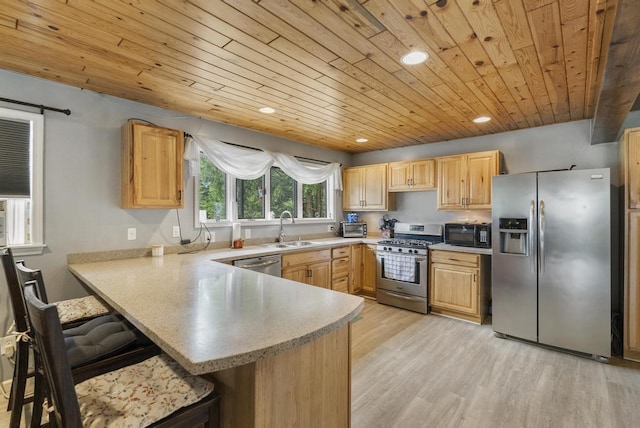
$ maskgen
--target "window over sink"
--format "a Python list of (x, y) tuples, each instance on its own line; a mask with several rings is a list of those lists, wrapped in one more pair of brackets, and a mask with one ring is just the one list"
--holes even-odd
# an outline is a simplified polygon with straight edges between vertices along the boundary
[(199, 220), (206, 223), (241, 220), (252, 221), (261, 221), (276, 220), (282, 211), (289, 210), (297, 220), (313, 219), (322, 220), (332, 219), (334, 208), (332, 194), (329, 190), (334, 186), (330, 179), (316, 184), (301, 184), (286, 174), (281, 168), (271, 166), (269, 173), (254, 179), (241, 179), (230, 177), (214, 165), (202, 152), (200, 158), (200, 174), (197, 187), (198, 191), (196, 206), (200, 214)]

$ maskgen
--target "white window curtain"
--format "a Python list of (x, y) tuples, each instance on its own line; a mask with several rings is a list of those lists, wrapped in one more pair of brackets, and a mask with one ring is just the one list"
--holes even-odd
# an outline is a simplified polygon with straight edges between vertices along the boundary
[(335, 162), (324, 165), (311, 165), (303, 163), (291, 155), (240, 148), (219, 141), (197, 136), (187, 141), (185, 152), (185, 159), (188, 163), (189, 174), (193, 176), (198, 175), (199, 171), (197, 167), (200, 150), (204, 153), (214, 165), (227, 174), (240, 179), (254, 179), (266, 174), (271, 166), (280, 167), (287, 175), (304, 184), (314, 184), (323, 182), (333, 177), (336, 190), (342, 190), (342, 182), (339, 163)]

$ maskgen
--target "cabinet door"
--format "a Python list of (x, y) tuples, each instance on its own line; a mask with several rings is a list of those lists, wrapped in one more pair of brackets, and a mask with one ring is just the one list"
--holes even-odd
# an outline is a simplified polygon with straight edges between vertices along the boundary
[(465, 204), (467, 208), (478, 209), (491, 209), (491, 185), (492, 177), (498, 174), (498, 161), (499, 159), (497, 151), (473, 153), (466, 156), (466, 197)]
[(387, 187), (386, 183), (387, 173), (387, 164), (380, 164), (378, 165), (371, 165), (364, 168), (363, 181), (364, 208), (367, 210), (387, 210)]
[[(636, 352), (640, 352), (640, 212), (635, 211), (629, 213), (628, 218), (629, 223), (628, 226), (627, 249), (628, 253), (626, 258), (628, 273), (628, 278), (625, 291), (626, 321), (625, 337), (626, 336), (626, 349)], [(640, 356), (640, 354), (635, 354), (634, 357)], [(625, 357), (628, 357), (627, 352), (625, 352)]]
[(626, 157), (627, 173), (626, 182), (628, 189), (628, 209), (636, 209), (640, 208), (640, 131), (634, 131), (627, 134), (627, 152)]
[(362, 250), (363, 244), (351, 245), (351, 253), (350, 260), (351, 268), (350, 285), (349, 292), (352, 294), (359, 293), (362, 288), (363, 255), (362, 257), (363, 248)]
[(432, 306), (472, 315), (478, 315), (479, 311), (478, 300), (479, 300), (478, 287), (478, 279), (479, 273), (478, 269), (459, 266), (432, 263), (431, 268), (431, 298), (430, 302)]
[(462, 199), (465, 193), (463, 186), (465, 184), (462, 178), (462, 170), (463, 156), (452, 156), (452, 157), (437, 158), (438, 187), (437, 185), (437, 208), (442, 210), (453, 209), (462, 209)]
[(425, 160), (413, 162), (410, 165), (410, 172), (409, 176), (410, 182), (410, 190), (431, 190), (436, 188), (435, 177), (435, 159), (425, 159)]
[(343, 210), (362, 210), (363, 196), (361, 192), (362, 186), (362, 168), (347, 168), (343, 170)]
[(305, 264), (301, 266), (298, 266), (290, 268), (282, 269), (282, 277), (287, 279), (292, 280), (297, 282), (306, 283), (308, 275), (308, 268)]
[(157, 127), (133, 122), (129, 122), (123, 132), (122, 208), (181, 208), (183, 204), (183, 188), (182, 165), (184, 146), (183, 134), (181, 131)]
[(376, 245), (363, 245), (363, 270), (362, 291), (366, 292), (373, 295), (376, 291), (376, 272), (377, 264), (375, 250), (376, 252)]
[(389, 180), (388, 191), (403, 191), (409, 189), (410, 169), (410, 162), (395, 162), (389, 164), (388, 169), (388, 176)]
[(313, 285), (324, 288), (331, 289), (331, 283), (330, 281), (331, 277), (331, 263), (328, 261), (324, 261), (326, 262), (315, 263), (308, 266), (309, 274), (306, 280), (307, 284)]

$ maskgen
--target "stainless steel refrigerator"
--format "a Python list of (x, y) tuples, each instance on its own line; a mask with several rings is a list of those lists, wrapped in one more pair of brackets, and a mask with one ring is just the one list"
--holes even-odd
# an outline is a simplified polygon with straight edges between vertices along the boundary
[(610, 357), (611, 311), (611, 194), (609, 169), (542, 172), (497, 176), (492, 179), (492, 314), (493, 330), (498, 333), (599, 357)]

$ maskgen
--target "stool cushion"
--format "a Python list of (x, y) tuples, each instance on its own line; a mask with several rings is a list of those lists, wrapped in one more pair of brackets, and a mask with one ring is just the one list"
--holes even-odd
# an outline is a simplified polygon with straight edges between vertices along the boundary
[(182, 408), (197, 402), (212, 392), (214, 387), (212, 383), (198, 376), (191, 375), (176, 362), (164, 353), (150, 358), (142, 362), (89, 379), (77, 385), (76, 390), (84, 427), (144, 427), (158, 421)]
[(116, 353), (134, 343), (139, 338), (136, 334), (125, 322), (120, 320), (114, 315), (105, 315), (91, 320), (77, 327), (65, 330), (63, 332), (65, 344), (69, 360), (71, 367), (77, 367), (94, 361)]
[(57, 308), (61, 324), (65, 324), (79, 320), (93, 318), (101, 315), (105, 315), (111, 312), (109, 308), (104, 305), (101, 301), (94, 296), (86, 296), (84, 297), (61, 301), (53, 303)]

